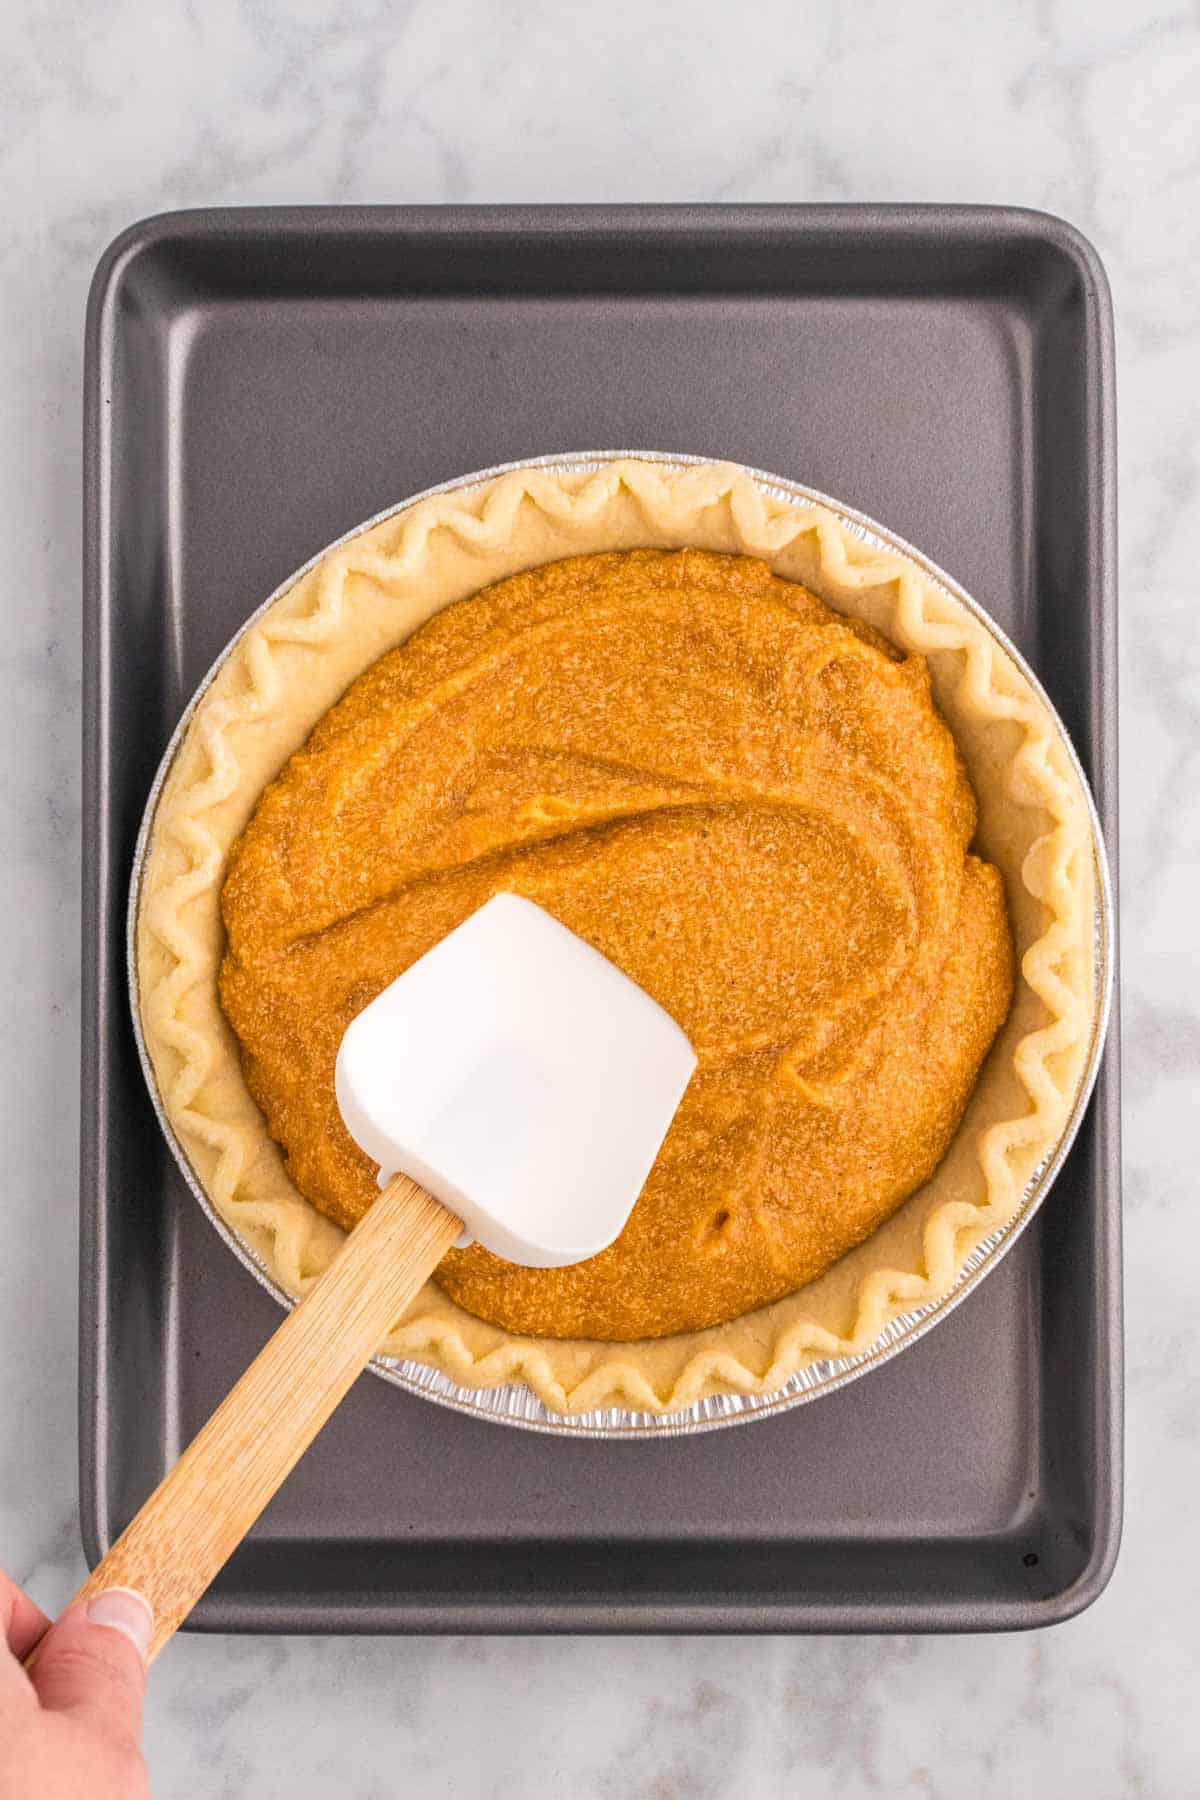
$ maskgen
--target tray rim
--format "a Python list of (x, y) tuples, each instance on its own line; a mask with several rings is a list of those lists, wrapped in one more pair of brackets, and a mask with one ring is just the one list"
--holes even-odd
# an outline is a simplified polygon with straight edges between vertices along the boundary
[[(107, 823), (94, 803), (99, 797), (103, 716), (97, 671), (107, 672), (101, 652), (110, 586), (104, 556), (111, 446), (105, 417), (111, 390), (112, 303), (129, 265), (148, 248), (200, 244), (231, 231), (245, 239), (277, 238), (305, 232), (321, 238), (445, 234), (485, 228), (506, 237), (517, 231), (655, 233), (704, 229), (732, 237), (769, 227), (799, 241), (813, 228), (848, 236), (908, 233), (918, 242), (932, 233), (971, 241), (981, 232), (1003, 237), (1011, 248), (1056, 249), (1067, 257), (1081, 281), (1086, 306), (1079, 330), (1085, 377), (1084, 422), (1092, 447), (1082, 511), (1094, 590), (1098, 661), (1112, 698), (1104, 731), (1096, 735), (1093, 778), (1114, 872), (1117, 860), (1116, 818), (1115, 643), (1116, 632), (1113, 325), (1107, 278), (1095, 249), (1076, 227), (1052, 214), (1021, 206), (839, 205), (615, 205), (194, 208), (155, 214), (122, 230), (101, 257), (89, 292), (84, 381), (84, 806), (80, 1296), (80, 1464), (83, 1535), (90, 1563), (101, 1553), (97, 1396), (108, 1353), (101, 1339), (103, 1271), (98, 1263), (100, 1210), (88, 1203), (101, 1112), (87, 1052), (101, 1031), (100, 982), (86, 953), (111, 902), (100, 879)], [(939, 1628), (1010, 1628), (1068, 1617), (1093, 1601), (1109, 1580), (1119, 1545), (1122, 1465), (1118, 1002), (1114, 991), (1109, 1044), (1098, 1073), (1106, 1108), (1097, 1125), (1095, 1309), (1099, 1323), (1094, 1381), (1098, 1427), (1093, 1457), (1096, 1499), (1089, 1561), (1070, 1587), (1044, 1601), (1020, 1604), (1021, 1617), (1001, 1618), (1005, 1605), (963, 1603), (963, 1618), (942, 1620)], [(867, 1607), (854, 1613), (851, 1629), (903, 1629), (927, 1619), (929, 1609)], [(592, 1624), (590, 1629), (672, 1629), (670, 1622), (645, 1626), (646, 1607), (634, 1601), (624, 1625)], [(216, 1599), (210, 1605), (232, 1621), (239, 1605)], [(289, 1614), (283, 1628), (298, 1629), (296, 1610), (285, 1604), (270, 1611)], [(306, 1628), (319, 1628), (324, 1609), (309, 1609)], [(734, 1623), (696, 1628), (747, 1629)], [(1114, 930), (1112, 968), (1119, 968)]]
[(705, 225), (732, 236), (772, 229), (792, 237), (820, 228), (842, 239), (887, 230), (918, 236), (934, 229), (940, 238), (971, 241), (983, 226), (1015, 248), (1053, 247), (1066, 256), (1083, 280), (1092, 308), (1099, 349), (1108, 360), (1106, 387), (1114, 389), (1112, 293), (1104, 264), (1092, 241), (1073, 222), (1046, 209), (1018, 204), (916, 202), (669, 202), (318, 204), (202, 206), (165, 209), (133, 221), (114, 236), (99, 256), (86, 302), (86, 341), (99, 347), (98, 325), (117, 279), (131, 260), (146, 250), (209, 242), (230, 233), (257, 240), (285, 239), (301, 230), (324, 238), (436, 234), (451, 237), (471, 228), (508, 237), (511, 233), (616, 232), (646, 236), (692, 232)]

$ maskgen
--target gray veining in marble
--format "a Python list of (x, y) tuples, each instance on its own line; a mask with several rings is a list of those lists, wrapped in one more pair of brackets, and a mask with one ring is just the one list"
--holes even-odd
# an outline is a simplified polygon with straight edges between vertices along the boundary
[(8, 1024), (0, 1051), (4, 1184), (0, 1300), (0, 1556), (49, 1608), (65, 1600), (83, 1570), (75, 1519), (75, 1141), (78, 998), (79, 402), (83, 297), (98, 252), (127, 221), (164, 208), (208, 203), (684, 199), (1018, 202), (1066, 214), (1095, 241), (1111, 272), (1117, 309), (1122, 470), (1124, 988), (1127, 1011), (1128, 1504), (1126, 1542), (1111, 1589), (1080, 1619), (1036, 1637), (860, 1641), (438, 1641), (178, 1640), (153, 1677), (147, 1738), (158, 1795), (217, 1800), (238, 1796), (576, 1796), (615, 1800), (818, 1794), (995, 1800), (1028, 1793), (1184, 1798), (1200, 1789), (1195, 1498), (1200, 1481), (1194, 1103), (1200, 1060), (1200, 963), (1195, 936), (1200, 853), (1200, 581), (1200, 18), (1194, 5), (1148, 7), (1108, 0), (1029, 0), (982, 12), (944, 0), (646, 4), (438, 4), (436, 0), (12, 0), (0, 18), (0, 536), (3, 552), (0, 963)]

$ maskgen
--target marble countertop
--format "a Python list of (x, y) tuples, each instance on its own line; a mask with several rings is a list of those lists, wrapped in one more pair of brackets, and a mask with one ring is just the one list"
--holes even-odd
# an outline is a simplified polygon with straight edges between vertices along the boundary
[(1200, 1064), (1200, 969), (1195, 920), (1200, 858), (1200, 664), (1193, 545), (1200, 537), (1200, 20), (1193, 6), (1151, 8), (1108, 0), (1028, 0), (985, 20), (939, 0), (732, 7), (719, 0), (595, 7), (373, 0), (16, 0), (0, 18), (0, 394), (0, 529), (6, 586), (1, 654), (3, 991), (10, 1016), (0, 1055), (6, 1173), (0, 1263), (0, 1557), (49, 1609), (66, 1599), (82, 1573), (75, 1496), (76, 1109), (78, 1021), (79, 407), (84, 293), (99, 251), (133, 218), (174, 206), (309, 201), (887, 200), (1019, 203), (1064, 214), (1090, 235), (1110, 269), (1118, 320), (1123, 583), (1122, 736), (1128, 1410), (1127, 1537), (1112, 1585), (1090, 1612), (1046, 1633), (1005, 1638), (845, 1640), (317, 1640), (180, 1638), (153, 1674), (146, 1737), (158, 1795), (229, 1796), (596, 1796), (596, 1800), (813, 1794), (999, 1798), (1031, 1792), (1176, 1798), (1196, 1791), (1200, 1759), (1194, 1510), (1200, 1475), (1193, 1131), (1185, 1123)]

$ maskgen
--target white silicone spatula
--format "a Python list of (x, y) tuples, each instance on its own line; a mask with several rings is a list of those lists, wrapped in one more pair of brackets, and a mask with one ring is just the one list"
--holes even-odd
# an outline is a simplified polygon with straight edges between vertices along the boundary
[(172, 1635), (294, 1466), (450, 1245), (473, 1237), (508, 1261), (553, 1267), (587, 1259), (618, 1237), (657, 1152), (697, 1060), (683, 1032), (661, 1008), (607, 960), (533, 903), (504, 893), (493, 898), (388, 987), (352, 1022), (341, 1044), (336, 1075), (338, 1101), (349, 1131), (380, 1167), (382, 1192), (328, 1270), (291, 1312), (79, 1591), (77, 1602), (113, 1585), (137, 1588), (156, 1614), (151, 1659)]

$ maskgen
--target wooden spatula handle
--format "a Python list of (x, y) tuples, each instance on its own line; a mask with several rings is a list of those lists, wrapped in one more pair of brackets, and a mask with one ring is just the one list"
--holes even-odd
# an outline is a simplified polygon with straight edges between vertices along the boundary
[(150, 1601), (155, 1617), (151, 1661), (209, 1585), (354, 1382), (386, 1334), (462, 1230), (462, 1223), (407, 1176), (396, 1176), (352, 1232), (333, 1264), (286, 1318), (75, 1596), (75, 1603), (113, 1585), (137, 1588)]

